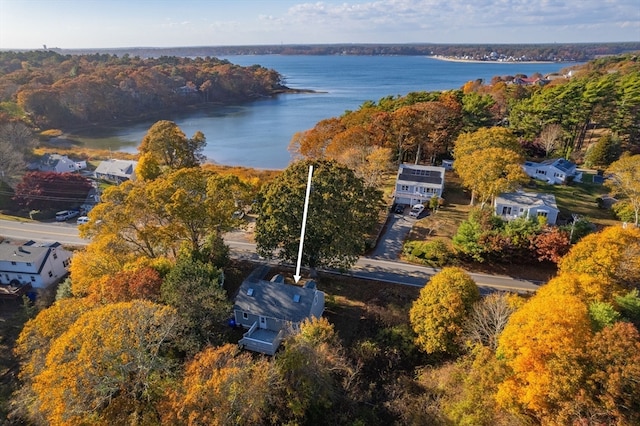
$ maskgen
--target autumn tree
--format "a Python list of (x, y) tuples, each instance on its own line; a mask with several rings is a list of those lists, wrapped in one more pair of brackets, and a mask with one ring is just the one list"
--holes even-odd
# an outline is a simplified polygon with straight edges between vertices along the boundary
[(496, 397), (499, 404), (512, 412), (530, 416), (545, 424), (556, 424), (561, 414), (560, 405), (573, 399), (577, 393), (584, 370), (581, 359), (586, 344), (591, 338), (591, 324), (586, 305), (579, 297), (569, 294), (558, 294), (542, 295), (538, 294), (512, 315), (499, 338), (497, 354), (505, 360), (512, 373), (499, 385)]
[(606, 167), (619, 158), (621, 153), (620, 140), (614, 135), (608, 133), (599, 137), (596, 143), (589, 148), (585, 157), (585, 166), (590, 167)]
[(79, 205), (85, 202), (90, 189), (92, 188), (91, 183), (87, 178), (78, 174), (70, 173), (39, 172), (35, 171), (24, 174), (20, 182), (16, 185), (14, 199), (19, 206), (24, 208), (36, 210), (59, 209), (63, 209)]
[(599, 232), (588, 235), (578, 242), (559, 263), (559, 272), (585, 273), (602, 280), (610, 286), (618, 286), (630, 288), (637, 287), (640, 280), (640, 228), (615, 226), (610, 226)]
[(218, 236), (236, 226), (237, 222), (232, 216), (238, 204), (243, 202), (247, 187), (234, 176), (224, 176), (198, 168), (183, 168), (160, 176), (152, 181), (126, 182), (118, 186), (110, 188), (103, 193), (102, 202), (93, 209), (89, 215), (93, 220), (85, 227), (81, 228), (81, 236), (91, 236), (110, 235), (127, 245), (130, 251), (149, 257), (169, 256), (174, 257), (182, 246), (194, 253), (203, 248), (211, 234)]
[(209, 264), (194, 259), (186, 255), (181, 255), (176, 263), (164, 280), (161, 286), (161, 298), (167, 304), (175, 308), (180, 318), (183, 332), (178, 342), (179, 348), (189, 354), (195, 353), (208, 344), (213, 345), (221, 343), (221, 335), (226, 325), (225, 320), (230, 316), (231, 306), (223, 286), (224, 275), (222, 271)]
[(204, 159), (202, 152), (206, 144), (205, 136), (200, 132), (196, 132), (192, 138), (188, 139), (179, 127), (173, 122), (165, 120), (161, 120), (152, 125), (143, 139), (138, 149), (141, 155), (150, 153), (157, 163), (170, 169), (175, 169), (195, 167), (199, 165)]
[(531, 248), (535, 251), (538, 261), (550, 261), (557, 264), (563, 256), (567, 254), (571, 246), (570, 241), (570, 234), (566, 230), (553, 226), (545, 226), (540, 232), (531, 236), (530, 240)]
[(521, 149), (515, 136), (510, 130), (502, 127), (493, 127), (489, 128), (481, 128), (473, 132), (463, 133), (459, 135), (455, 141), (453, 153), (455, 160), (488, 148), (503, 148), (513, 151), (517, 153), (521, 153)]
[(426, 285), (421, 289), (419, 298), (413, 304), (410, 311), (410, 322), (417, 335), (416, 342), (421, 349), (430, 354), (435, 353), (456, 354), (463, 342), (464, 330), (464, 324), (474, 304), (480, 297), (478, 288), (473, 280), (462, 269), (455, 267), (447, 267), (432, 277)]
[(604, 183), (611, 189), (612, 196), (618, 196), (631, 206), (635, 214), (635, 224), (637, 227), (640, 223), (640, 154), (636, 155), (627, 155), (622, 157), (617, 161), (611, 164), (607, 171), (610, 176)]
[(337, 407), (347, 390), (354, 372), (352, 367), (344, 355), (344, 351), (332, 324), (325, 318), (313, 318), (302, 322), (299, 333), (291, 334), (284, 344), (284, 351), (276, 355), (275, 364), (280, 377), (279, 393), (272, 417), (276, 417), (278, 423), (285, 424), (297, 423), (303, 421), (311, 424), (324, 421), (330, 418), (338, 425), (348, 420), (339, 416), (346, 414), (331, 408)]
[(42, 424), (46, 423), (44, 414), (39, 410), (39, 404), (37, 396), (33, 388), (34, 379), (45, 369), (47, 355), (54, 342), (84, 313), (90, 310), (91, 306), (86, 300), (70, 298), (58, 301), (51, 306), (39, 312), (37, 316), (27, 322), (24, 326), (14, 346), (14, 352), (20, 363), (20, 370), (18, 376), (20, 380), (20, 386), (13, 396), (12, 409), (13, 418), (27, 419), (36, 424)]
[(265, 257), (278, 257), (284, 261), (297, 262), (306, 191), (309, 172), (309, 167), (313, 165), (312, 186), (308, 207), (302, 264), (314, 269), (323, 266), (346, 268), (350, 267), (364, 250), (366, 241), (376, 222), (381, 206), (381, 195), (379, 191), (365, 186), (362, 179), (357, 178), (351, 170), (334, 162), (322, 161), (303, 161), (293, 163), (278, 177), (272, 182), (265, 186), (260, 195), (259, 216), (256, 222), (255, 238), (258, 252)]
[(270, 415), (269, 410), (277, 383), (277, 376), (273, 364), (266, 358), (255, 358), (247, 352), (241, 352), (237, 345), (226, 344), (219, 347), (207, 347), (186, 364), (183, 381), (176, 391), (170, 390), (168, 397), (168, 412), (163, 413), (162, 423), (169, 425), (251, 425), (262, 424)]
[(454, 162), (455, 171), (460, 177), (463, 185), (472, 191), (471, 205), (478, 199), (483, 205), (489, 202), (500, 193), (513, 191), (530, 179), (523, 170), (521, 166), (524, 160), (522, 156), (514, 151), (502, 148), (487, 148), (472, 155), (458, 158)]
[(19, 181), (26, 168), (26, 157), (36, 145), (36, 140), (31, 130), (24, 123), (18, 122), (9, 122), (0, 126), (0, 180), (8, 184), (12, 185)]
[(160, 287), (162, 283), (162, 279), (160, 275), (156, 270), (149, 266), (141, 266), (136, 268), (123, 270), (111, 275), (105, 276), (94, 282), (89, 291), (89, 299), (101, 303), (114, 303), (131, 301), (137, 299), (143, 299), (157, 302), (160, 298)]
[(51, 425), (96, 423), (109, 424), (124, 424), (158, 422), (156, 405), (165, 385), (164, 380), (169, 377), (170, 363), (163, 351), (168, 341), (174, 337), (176, 331), (177, 315), (172, 308), (145, 301), (135, 301), (105, 305), (84, 313), (61, 335), (51, 345), (43, 371), (34, 378), (33, 389), (37, 397), (39, 410)]

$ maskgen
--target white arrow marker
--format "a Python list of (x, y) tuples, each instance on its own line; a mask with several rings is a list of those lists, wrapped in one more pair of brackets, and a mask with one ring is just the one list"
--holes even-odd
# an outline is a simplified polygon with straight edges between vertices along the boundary
[(305, 200), (303, 214), (299, 247), (297, 264), (296, 268), (296, 272), (294, 276), (295, 283), (298, 283), (301, 277), (300, 274), (302, 258), (303, 250), (304, 238), (305, 234), (307, 217), (310, 194), (311, 186), (311, 182), (313, 171), (313, 167), (311, 164), (309, 167), (308, 180), (306, 190)]

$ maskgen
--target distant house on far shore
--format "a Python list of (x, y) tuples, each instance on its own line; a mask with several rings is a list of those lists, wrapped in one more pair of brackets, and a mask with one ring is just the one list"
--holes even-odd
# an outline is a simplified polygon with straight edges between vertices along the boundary
[(136, 180), (135, 171), (137, 165), (137, 161), (111, 159), (100, 162), (94, 173), (96, 178), (119, 184), (127, 180)]

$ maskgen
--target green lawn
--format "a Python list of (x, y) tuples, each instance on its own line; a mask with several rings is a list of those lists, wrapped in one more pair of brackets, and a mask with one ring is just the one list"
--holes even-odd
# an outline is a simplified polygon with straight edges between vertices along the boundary
[(571, 221), (572, 214), (577, 214), (589, 220), (594, 223), (602, 225), (614, 225), (616, 221), (610, 209), (599, 208), (597, 199), (604, 196), (608, 193), (608, 188), (602, 185), (590, 183), (573, 183), (570, 185), (552, 185), (536, 180), (533, 186), (526, 189), (528, 191), (549, 193), (555, 196), (558, 208), (562, 219)]

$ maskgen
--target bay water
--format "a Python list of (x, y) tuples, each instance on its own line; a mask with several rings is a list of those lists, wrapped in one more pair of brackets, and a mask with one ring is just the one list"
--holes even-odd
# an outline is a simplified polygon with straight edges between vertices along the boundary
[[(468, 81), (482, 79), (487, 83), (493, 76), (559, 72), (573, 63), (480, 63), (447, 61), (417, 56), (316, 56), (244, 55), (223, 57), (233, 63), (244, 66), (257, 64), (274, 69), (284, 76), (286, 85), (291, 88), (313, 90), (317, 93), (286, 94), (232, 106), (217, 106), (162, 118), (176, 123), (189, 138), (198, 130), (205, 134), (207, 144), (204, 153), (210, 162), (264, 169), (284, 169), (293, 159), (287, 149), (293, 134), (310, 128), (323, 119), (341, 116), (346, 110), (356, 110), (366, 101), (377, 101), (386, 96), (403, 96), (410, 92), (458, 89)], [(141, 122), (118, 128), (97, 128), (69, 135), (89, 147), (134, 152), (155, 120)]]

